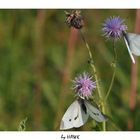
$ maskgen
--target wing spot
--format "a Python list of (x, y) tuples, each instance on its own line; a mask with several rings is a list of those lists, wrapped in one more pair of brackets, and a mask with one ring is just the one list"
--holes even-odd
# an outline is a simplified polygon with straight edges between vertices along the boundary
[(73, 119), (76, 120), (77, 120), (78, 116), (77, 116)]
[(92, 113), (96, 116), (99, 116), (99, 113), (94, 113), (94, 112)]
[(71, 119), (69, 119), (69, 122), (71, 122)]

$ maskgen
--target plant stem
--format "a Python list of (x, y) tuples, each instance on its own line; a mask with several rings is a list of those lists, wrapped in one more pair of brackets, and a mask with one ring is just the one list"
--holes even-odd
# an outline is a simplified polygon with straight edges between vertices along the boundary
[[(90, 66), (92, 67), (94, 74), (97, 86), (97, 90), (99, 97), (102, 102), (101, 103), (101, 108), (103, 113), (105, 114), (105, 105), (103, 101), (103, 97), (101, 93), (99, 82), (97, 73), (96, 68), (93, 61), (93, 57), (89, 46), (81, 30), (80, 31), (82, 37), (82, 41), (83, 40), (87, 48), (89, 54), (90, 62)], [(104, 120), (103, 125), (103, 131), (106, 131), (106, 123)]]
[(113, 85), (115, 77), (116, 71), (116, 65), (117, 59), (117, 55), (115, 43), (114, 41), (113, 43), (114, 57), (114, 59), (112, 65), (112, 66), (114, 69), (111, 81), (110, 85), (105, 98), (105, 101), (107, 101), (107, 97), (108, 98)]

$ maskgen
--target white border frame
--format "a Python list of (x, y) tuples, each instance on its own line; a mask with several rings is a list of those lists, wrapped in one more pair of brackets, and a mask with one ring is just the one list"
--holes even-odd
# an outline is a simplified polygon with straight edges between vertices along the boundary
[(92, 9), (96, 9), (105, 8), (116, 9), (120, 8), (122, 9), (126, 8), (130, 9), (136, 9), (140, 8), (140, 1), (138, 0), (0, 0), (0, 8), (3, 9), (8, 8), (12, 9), (14, 8), (18, 9), (22, 8), (27, 9), (55, 9), (53, 8), (58, 9), (87, 9), (85, 8)]
[[(49, 132), (40, 132), (37, 131), (33, 132), (0, 132), (0, 139), (3, 140), (70, 140), (76, 139), (81, 140), (87, 140), (85, 139), (92, 140), (139, 140), (140, 138), (140, 132), (107, 132), (98, 132), (94, 131), (86, 132), (77, 132), (71, 131)], [(63, 136), (65, 138), (62, 138), (62, 134)], [(75, 138), (72, 137), (75, 136)], [(70, 137), (71, 135), (71, 139)]]

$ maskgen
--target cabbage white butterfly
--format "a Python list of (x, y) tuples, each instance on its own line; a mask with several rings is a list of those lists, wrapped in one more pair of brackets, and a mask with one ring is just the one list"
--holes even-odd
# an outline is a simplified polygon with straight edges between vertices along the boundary
[(82, 99), (78, 99), (74, 101), (67, 110), (64, 115), (61, 122), (60, 126), (60, 130), (64, 130), (69, 129), (75, 127), (73, 128), (77, 128), (85, 124), (88, 119), (89, 116), (96, 120), (97, 122), (101, 122), (106, 121), (107, 118), (95, 107), (88, 102), (87, 100)]
[(127, 33), (123, 32), (123, 35), (125, 43), (127, 47), (128, 51), (133, 63), (135, 63), (135, 62), (134, 58), (132, 54), (137, 55), (135, 56), (140, 56), (140, 35), (133, 33)]

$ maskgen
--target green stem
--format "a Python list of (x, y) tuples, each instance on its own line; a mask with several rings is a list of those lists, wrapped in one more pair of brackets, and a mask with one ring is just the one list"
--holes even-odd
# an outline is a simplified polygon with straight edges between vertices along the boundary
[(115, 77), (116, 71), (116, 66), (117, 58), (117, 54), (115, 44), (115, 42), (113, 42), (114, 58), (112, 65), (112, 66), (114, 69), (111, 81), (110, 85), (105, 98), (105, 100), (106, 102), (108, 98), (113, 85)]
[[(81, 30), (80, 31), (82, 37), (82, 41), (83, 40), (87, 48), (89, 54), (90, 60), (90, 66), (92, 67), (94, 74), (97, 86), (97, 90), (99, 97), (102, 102), (101, 103), (102, 112), (105, 114), (105, 106), (103, 101), (103, 97), (101, 93), (99, 82), (97, 73), (96, 68), (94, 64), (92, 54), (89, 46), (85, 39), (85, 38)], [(103, 131), (106, 131), (106, 123), (104, 120), (103, 125)]]

